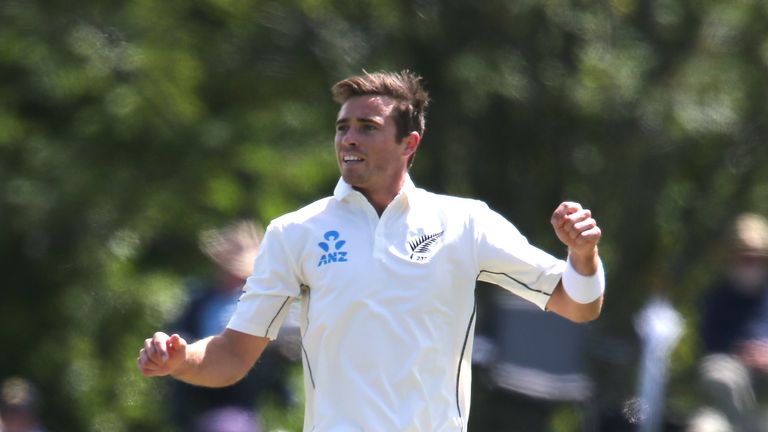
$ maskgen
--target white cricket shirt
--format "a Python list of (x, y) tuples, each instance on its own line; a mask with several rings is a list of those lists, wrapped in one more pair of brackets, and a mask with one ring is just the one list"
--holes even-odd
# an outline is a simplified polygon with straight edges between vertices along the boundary
[(274, 339), (292, 301), (301, 301), (301, 329), (306, 403), (304, 431), (465, 431), (470, 401), (470, 366), (475, 318), (475, 287), (477, 279), (494, 283), (544, 308), (564, 269), (566, 263), (530, 245), (512, 224), (481, 202), (431, 193), (415, 187), (408, 177), (405, 186), (380, 217), (363, 195), (340, 179), (333, 195), (273, 221), (268, 227), (255, 262), (253, 274), (248, 279), (236, 311), (228, 325), (230, 329)]

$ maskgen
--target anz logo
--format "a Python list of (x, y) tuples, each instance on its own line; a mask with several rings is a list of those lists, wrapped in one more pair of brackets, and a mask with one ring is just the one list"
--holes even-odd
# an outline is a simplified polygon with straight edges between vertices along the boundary
[(347, 251), (341, 250), (347, 242), (344, 240), (340, 240), (340, 235), (335, 229), (327, 232), (323, 235), (324, 241), (318, 242), (318, 245), (324, 252), (319, 261), (317, 267), (318, 267), (328, 264), (339, 262), (348, 262), (347, 255)]

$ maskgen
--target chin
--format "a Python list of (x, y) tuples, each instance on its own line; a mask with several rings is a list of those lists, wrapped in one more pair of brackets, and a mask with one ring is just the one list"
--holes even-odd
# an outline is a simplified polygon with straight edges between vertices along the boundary
[(363, 185), (364, 181), (359, 175), (355, 175), (342, 171), (341, 175), (344, 181), (350, 185), (355, 187), (359, 187)]

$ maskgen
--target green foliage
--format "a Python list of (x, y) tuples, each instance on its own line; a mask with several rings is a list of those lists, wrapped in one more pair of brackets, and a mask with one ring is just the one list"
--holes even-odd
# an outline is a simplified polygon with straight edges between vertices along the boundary
[(303, 373), (301, 365), (297, 364), (290, 369), (289, 382), (289, 386), (294, 394), (298, 396), (296, 401), (288, 407), (284, 407), (272, 400), (268, 400), (260, 409), (260, 413), (265, 429), (274, 432), (300, 432), (303, 430), (304, 412)]
[[(569, 0), (419, 1), (266, 0), (247, 3), (227, 0), (98, 2), (85, 0), (73, 3), (11, 0), (0, 3), (0, 252), (3, 269), (3, 300), (0, 304), (0, 375), (25, 374), (46, 390), (46, 418), (55, 430), (162, 430), (167, 428), (160, 383), (139, 378), (133, 362), (144, 338), (167, 322), (183, 298), (181, 278), (207, 267), (194, 242), (198, 229), (251, 216), (263, 222), (331, 192), (337, 173), (332, 152), (332, 126), (336, 108), (329, 99), (329, 85), (347, 74), (367, 70), (410, 68), (424, 75), (433, 98), (427, 134), (412, 174), (418, 184), (438, 191), (478, 197), (510, 217), (533, 242), (560, 251), (546, 221), (560, 199), (577, 199), (593, 209), (605, 232), (602, 248), (609, 274), (610, 291), (600, 329), (611, 336), (633, 340), (631, 316), (653, 294), (665, 294), (686, 314), (689, 331), (674, 356), (673, 396), (693, 400), (690, 388), (676, 378), (688, 376), (696, 359), (696, 302), (718, 268), (718, 241), (729, 218), (744, 209), (768, 213), (768, 164), (766, 94), (768, 85), (768, 8), (759, 0), (725, 2), (680, 0), (586, 2)], [(632, 381), (601, 383), (629, 394)]]

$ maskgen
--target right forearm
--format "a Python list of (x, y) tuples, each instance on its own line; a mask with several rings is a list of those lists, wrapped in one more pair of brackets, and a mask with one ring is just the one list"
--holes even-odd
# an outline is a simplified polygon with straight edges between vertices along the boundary
[(245, 375), (261, 354), (269, 342), (269, 338), (252, 335), (227, 328), (221, 334), (189, 344), (178, 334), (169, 335), (158, 331), (150, 338), (146, 339), (137, 359), (137, 366), (143, 375), (149, 377), (170, 375), (179, 380), (196, 385), (210, 387), (221, 387), (230, 385), (238, 381)]
[(176, 379), (190, 384), (207, 387), (224, 387), (235, 383), (245, 376), (250, 367), (246, 360), (239, 358), (235, 352), (230, 351), (227, 345), (220, 335), (205, 338), (187, 346), (185, 359), (171, 375)]

